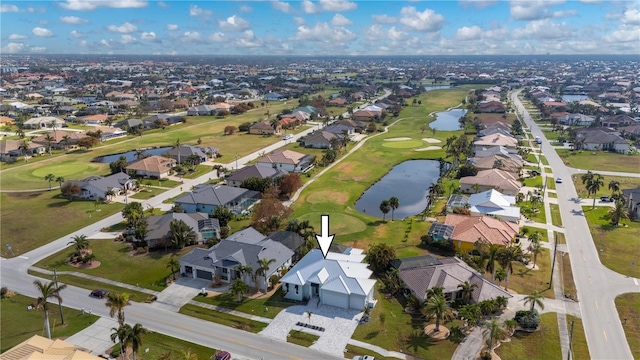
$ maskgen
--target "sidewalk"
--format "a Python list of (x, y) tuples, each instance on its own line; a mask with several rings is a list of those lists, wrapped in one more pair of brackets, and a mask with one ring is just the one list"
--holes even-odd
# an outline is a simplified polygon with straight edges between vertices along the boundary
[[(70, 275), (108, 284), (140, 292), (146, 293), (152, 295), (158, 295), (159, 292), (136, 286), (112, 280), (90, 275), (78, 272), (72, 271), (57, 271), (57, 275)], [(53, 275), (53, 271), (43, 269), (33, 266), (28, 269), (30, 270), (44, 274)]]
[(112, 328), (117, 328), (118, 324), (115, 319), (104, 317), (100, 317), (95, 323), (88, 327), (67, 338), (66, 341), (86, 349), (92, 353), (98, 355), (104, 355), (106, 351), (115, 345), (110, 339), (112, 332), (113, 334)]

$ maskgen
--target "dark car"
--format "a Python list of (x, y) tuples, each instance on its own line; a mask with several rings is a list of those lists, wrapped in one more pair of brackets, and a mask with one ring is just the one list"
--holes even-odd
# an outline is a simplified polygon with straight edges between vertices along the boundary
[(103, 298), (107, 296), (109, 294), (108, 291), (101, 289), (98, 289), (94, 290), (89, 294), (93, 297), (99, 298)]
[(216, 353), (214, 357), (214, 360), (229, 360), (231, 359), (231, 355), (229, 352), (225, 351), (220, 351)]
[(610, 196), (603, 196), (599, 199), (603, 202), (613, 202), (614, 200), (615, 199), (608, 197)]

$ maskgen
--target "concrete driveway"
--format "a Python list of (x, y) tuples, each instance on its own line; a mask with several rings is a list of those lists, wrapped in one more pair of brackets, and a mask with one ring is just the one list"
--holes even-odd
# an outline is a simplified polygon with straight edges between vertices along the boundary
[(112, 328), (117, 328), (118, 324), (116, 320), (111, 318), (101, 317), (95, 323), (79, 332), (66, 339), (68, 342), (86, 349), (92, 353), (98, 355), (106, 354), (104, 353), (115, 344), (111, 341)]
[(181, 307), (185, 305), (195, 297), (200, 292), (202, 288), (207, 288), (211, 283), (211, 281), (199, 279), (185, 278), (179, 278), (177, 281), (170, 285), (157, 295), (157, 300), (150, 304), (151, 306), (175, 312), (178, 312)]

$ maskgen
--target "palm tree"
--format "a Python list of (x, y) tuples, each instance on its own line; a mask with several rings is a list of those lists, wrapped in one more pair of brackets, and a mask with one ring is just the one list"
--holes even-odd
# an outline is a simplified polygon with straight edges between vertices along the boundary
[(112, 318), (117, 314), (118, 323), (119, 323), (121, 327), (125, 324), (125, 319), (124, 308), (132, 304), (129, 301), (129, 294), (125, 293), (118, 294), (114, 293), (109, 293), (105, 305), (111, 309), (109, 313)]
[(472, 187), (473, 187), (474, 191), (474, 193), (478, 194), (477, 193), (479, 192), (480, 186), (478, 183), (474, 183)]
[(239, 264), (240, 265), (237, 265), (235, 269), (238, 274), (243, 280), (246, 283), (245, 275), (251, 275), (253, 274), (253, 270), (251, 266)]
[(48, 133), (47, 133), (44, 138), (47, 143), (48, 147), (48, 151), (50, 156), (52, 155), (52, 143), (55, 139)]
[(109, 202), (116, 194), (115, 191), (112, 189), (110, 189), (104, 192), (105, 196)]
[(62, 188), (62, 186), (65, 181), (64, 177), (60, 176), (58, 177), (56, 177), (55, 182), (57, 182), (58, 183), (60, 188)]
[(122, 356), (122, 360), (126, 359), (126, 352), (129, 337), (130, 329), (131, 329), (130, 325), (122, 325), (117, 328), (112, 328), (111, 340), (115, 343), (120, 341), (120, 355)]
[(394, 214), (395, 210), (399, 207), (399, 200), (396, 196), (392, 197), (388, 200), (392, 215), (392, 222), (394, 219)]
[(525, 306), (528, 304), (532, 305), (531, 306), (530, 311), (532, 313), (536, 305), (542, 309), (544, 309), (544, 304), (542, 301), (543, 297), (541, 293), (537, 290), (531, 294), (523, 298)]
[(172, 220), (170, 223), (170, 230), (172, 241), (178, 249), (182, 249), (187, 245), (192, 243), (196, 238), (196, 234), (193, 229), (182, 220)]
[(178, 159), (177, 160), (178, 164), (181, 164), (181, 160), (180, 155), (181, 157), (180, 139), (176, 139), (175, 147), (177, 150)]
[(43, 178), (46, 179), (44, 180), (49, 182), (49, 191), (52, 191), (52, 182), (55, 181), (55, 176), (52, 174), (48, 174)]
[(453, 311), (447, 304), (444, 295), (436, 295), (430, 297), (426, 300), (424, 304), (423, 311), (424, 315), (429, 318), (435, 317), (436, 321), (435, 331), (438, 333), (441, 320), (445, 321), (450, 319), (454, 317)]
[(137, 322), (128, 332), (128, 340), (131, 344), (133, 355), (133, 360), (136, 360), (136, 354), (142, 344), (142, 335), (150, 332)]
[(594, 173), (590, 170), (588, 170), (587, 173), (581, 175), (581, 179), (583, 184), (587, 184), (589, 181), (593, 179)]
[(611, 197), (615, 197), (613, 196), (620, 191), (620, 182), (616, 180), (611, 180), (608, 185), (608, 189), (612, 190), (612, 194)]
[(506, 335), (508, 336), (512, 336), (517, 326), (517, 321), (513, 319), (508, 319), (503, 322), (503, 325), (507, 333)]
[(63, 134), (62, 139), (65, 144), (65, 150), (68, 150), (70, 141), (71, 139), (69, 135), (64, 135)]
[(490, 271), (492, 275), (492, 281), (495, 281), (495, 276), (496, 268), (495, 264), (498, 260), (500, 256), (502, 249), (499, 245), (494, 244), (490, 244), (487, 249), (485, 255), (488, 261), (486, 266), (485, 271)]
[(587, 190), (589, 194), (593, 194), (593, 202), (592, 209), (594, 209), (596, 200), (597, 193), (604, 184), (603, 179), (604, 179), (602, 175), (596, 173), (591, 177), (593, 178), (589, 179), (586, 185)]
[(386, 215), (391, 209), (391, 207), (388, 200), (383, 200), (380, 205), (379, 208), (380, 210), (383, 214), (383, 221), (385, 221)]
[(60, 290), (67, 286), (56, 287), (54, 282), (43, 283), (39, 280), (35, 280), (33, 283), (36, 287), (40, 296), (37, 299), (35, 307), (43, 309), (44, 315), (44, 325), (46, 330), (47, 338), (51, 339), (51, 331), (49, 321), (48, 303), (48, 299), (54, 298), (61, 302), (62, 300), (59, 293)]
[(488, 333), (488, 337), (487, 344), (489, 348), (489, 351), (493, 350), (494, 343), (504, 338), (506, 334), (502, 324), (499, 323), (497, 319), (492, 319), (486, 326), (486, 332)]
[(244, 296), (249, 290), (249, 288), (247, 284), (240, 278), (236, 278), (229, 288), (230, 293), (236, 297), (237, 302), (242, 302), (242, 300)]
[(24, 138), (18, 147), (18, 150), (20, 150), (24, 157), (25, 162), (28, 162), (28, 154), (31, 149), (29, 142), (25, 139)]
[(82, 234), (81, 235), (77, 235), (72, 237), (72, 241), (67, 243), (67, 245), (73, 245), (75, 252), (77, 255), (81, 255), (82, 251), (85, 250), (89, 249), (90, 247), (89, 241), (86, 235)]
[(463, 301), (465, 304), (469, 304), (472, 297), (473, 292), (478, 286), (477, 284), (473, 283), (474, 284), (467, 282), (469, 281), (465, 281), (465, 282), (458, 285), (457, 288), (460, 289), (461, 294), (462, 292), (462, 297)]
[(619, 200), (618, 199), (615, 203), (614, 207), (609, 210), (608, 213), (610, 220), (612, 224), (617, 226), (621, 220), (627, 219), (629, 218), (629, 214), (627, 209), (623, 201)]
[[(529, 247), (529, 249), (533, 255), (533, 266), (535, 269), (538, 254), (541, 252), (542, 248), (542, 244), (538, 241), (534, 242), (532, 242)], [(536, 234), (538, 233), (533, 233)]]
[(495, 280), (499, 281), (498, 282), (498, 284), (507, 278), (507, 271), (502, 267), (498, 269), (497, 270), (495, 276)]
[(175, 275), (180, 269), (180, 265), (179, 261), (175, 258), (172, 257), (168, 262), (166, 267), (171, 269), (171, 273), (170, 275), (174, 278), (172, 279), (175, 280)]
[[(256, 278), (263, 277), (264, 277), (265, 283), (265, 294), (268, 290), (268, 288), (267, 277), (269, 268), (271, 263), (275, 263), (277, 261), (274, 259), (269, 259), (263, 258), (258, 261), (259, 267), (255, 273)], [(259, 287), (257, 283), (255, 287)]]
[(508, 283), (509, 275), (513, 273), (513, 268), (512, 263), (519, 258), (523, 257), (522, 249), (518, 246), (510, 246), (500, 253), (499, 261), (503, 268), (507, 271), (507, 275), (505, 281), (505, 291), (508, 287)]

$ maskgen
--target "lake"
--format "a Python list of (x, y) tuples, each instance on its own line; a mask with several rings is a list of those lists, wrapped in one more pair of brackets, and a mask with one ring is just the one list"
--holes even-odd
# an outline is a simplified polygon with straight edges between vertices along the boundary
[(561, 100), (567, 103), (572, 102), (576, 102), (590, 99), (585, 95), (563, 95)]
[(424, 91), (429, 91), (443, 89), (449, 89), (452, 87), (449, 85), (434, 85), (432, 86), (425, 86), (423, 87)]
[(445, 112), (437, 112), (435, 121), (430, 123), (429, 127), (433, 129), (446, 131), (459, 130), (460, 126), (459, 119), (465, 115), (467, 111), (466, 109), (452, 109)]
[[(106, 155), (102, 157), (93, 158), (91, 162), (109, 163), (113, 162), (117, 160), (122, 156), (126, 156), (127, 162), (133, 162), (137, 160), (136, 151), (132, 150), (127, 152), (115, 154)], [(159, 147), (157, 148), (152, 148), (144, 150), (145, 157), (150, 156), (157, 155), (161, 155), (171, 149), (173, 147)]]
[[(395, 166), (383, 177), (368, 189), (365, 192), (355, 204), (357, 210), (362, 213), (382, 218), (383, 215), (379, 208), (381, 202), (394, 196), (399, 199), (399, 208), (395, 210), (394, 218), (398, 219), (419, 214), (427, 207), (427, 199), (429, 186), (437, 181), (440, 176), (439, 162), (436, 160), (409, 160)], [(387, 217), (390, 218), (392, 212), (388, 212)]]

